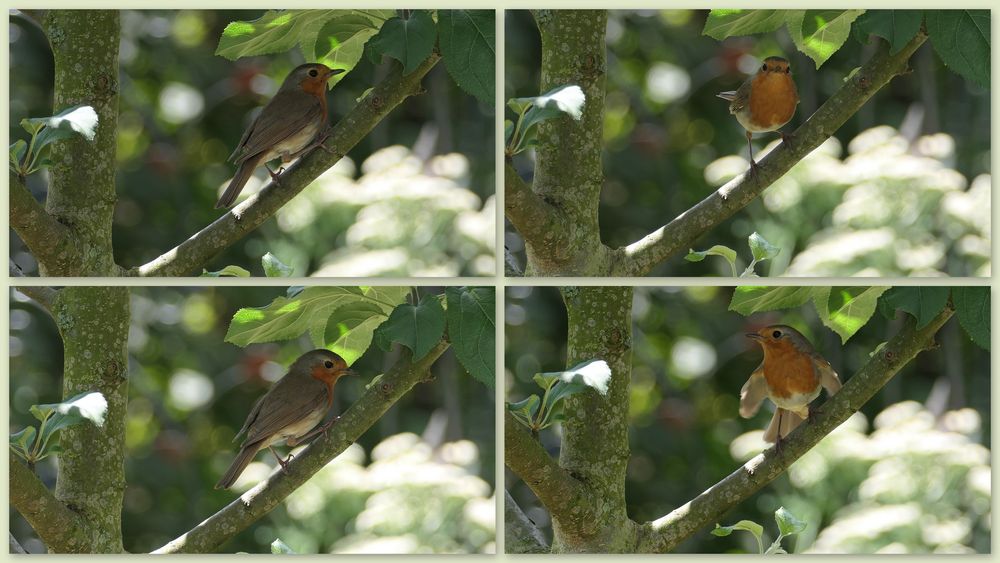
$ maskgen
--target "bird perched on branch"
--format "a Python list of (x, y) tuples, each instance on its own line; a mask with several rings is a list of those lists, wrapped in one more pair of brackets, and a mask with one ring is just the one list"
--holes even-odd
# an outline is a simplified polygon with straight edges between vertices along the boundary
[(328, 429), (339, 417), (321, 426), (317, 427), (332, 406), (334, 387), (340, 377), (355, 374), (347, 365), (344, 359), (329, 350), (319, 349), (304, 353), (292, 364), (287, 373), (256, 402), (234, 441), (246, 433), (239, 453), (215, 488), (229, 488), (261, 449), (269, 448), (283, 470), (291, 458), (284, 460), (275, 451), (271, 445), (284, 440), (288, 446), (293, 447)]
[(232, 205), (256, 168), (262, 164), (266, 167), (273, 181), (278, 182), (281, 170), (274, 172), (266, 164), (279, 157), (286, 164), (317, 146), (321, 146), (327, 130), (327, 115), (326, 86), (330, 78), (343, 72), (343, 69), (331, 69), (320, 63), (307, 63), (297, 67), (288, 75), (275, 95), (260, 112), (244, 133), (237, 147), (230, 158), (239, 168), (215, 207), (223, 209)]
[[(751, 142), (753, 133), (769, 132), (776, 131), (789, 122), (794, 115), (799, 99), (789, 63), (785, 58), (773, 56), (765, 58), (759, 71), (755, 75), (748, 78), (737, 90), (720, 92), (717, 96), (730, 102), (729, 109), (746, 131), (750, 159), (751, 171), (756, 173), (757, 165), (753, 157)], [(789, 136), (780, 132), (784, 144)]]
[(783, 325), (773, 325), (745, 335), (757, 342), (763, 348), (764, 356), (762, 362), (753, 372), (740, 393), (740, 416), (750, 418), (756, 414), (765, 397), (770, 399), (777, 407), (764, 434), (764, 440), (773, 443), (780, 449), (782, 440), (806, 418), (818, 412), (814, 409), (810, 411), (809, 404), (819, 396), (822, 387), (832, 396), (842, 388), (840, 380), (830, 363), (818, 354), (807, 339), (794, 328)]

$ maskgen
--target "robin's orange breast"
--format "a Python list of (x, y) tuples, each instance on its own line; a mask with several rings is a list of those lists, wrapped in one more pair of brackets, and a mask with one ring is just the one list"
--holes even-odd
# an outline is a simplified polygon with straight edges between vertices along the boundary
[(787, 342), (769, 344), (765, 349), (764, 366), (764, 375), (772, 395), (781, 398), (788, 398), (799, 395), (812, 395), (819, 387), (819, 382), (813, 362), (809, 355), (800, 352)]
[(794, 114), (798, 100), (797, 91), (790, 75), (782, 73), (760, 73), (753, 80), (750, 93), (748, 106), (750, 122), (753, 126), (761, 131), (772, 131), (778, 129), (789, 121)]

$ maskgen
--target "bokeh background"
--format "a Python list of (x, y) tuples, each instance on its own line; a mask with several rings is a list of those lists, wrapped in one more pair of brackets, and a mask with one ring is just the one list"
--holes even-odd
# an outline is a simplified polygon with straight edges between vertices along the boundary
[[(918, 355), (857, 413), (769, 485), (723, 517), (721, 526), (747, 518), (763, 525), (768, 544), (777, 537), (774, 513), (782, 505), (809, 525), (803, 533), (783, 543), (790, 553), (814, 552), (859, 553), (990, 553), (990, 354), (974, 345), (952, 318), (937, 335), (938, 348)], [(760, 348), (743, 334), (769, 324), (784, 323), (799, 329), (832, 364), (845, 382), (869, 359), (869, 353), (899, 330), (901, 319), (891, 321), (877, 314), (845, 344), (822, 324), (811, 307), (745, 317), (727, 310), (733, 289), (716, 287), (660, 288), (636, 287), (633, 308), (633, 360), (629, 404), (629, 444), (631, 451), (626, 484), (628, 515), (639, 523), (656, 519), (689, 501), (764, 449), (761, 436), (773, 410), (769, 402), (749, 421), (738, 416), (739, 391), (761, 360)], [(506, 400), (518, 401), (540, 389), (530, 380), (536, 372), (565, 370), (566, 314), (557, 288), (511, 287), (506, 289)], [(758, 552), (751, 534), (739, 531), (728, 537), (714, 537), (708, 526), (680, 545), (677, 552), (698, 553)], [(530, 518), (551, 537), (551, 521), (528, 487), (508, 470), (506, 486)], [(558, 456), (558, 428), (541, 432), (541, 441), (553, 456)]]
[[(215, 271), (233, 263), (263, 276), (260, 259), (268, 250), (294, 269), (294, 275), (385, 276), (423, 276), (492, 275), (495, 270), (494, 110), (458, 88), (441, 63), (422, 81), (427, 93), (405, 100), (341, 161), (269, 220), (214, 260), (207, 269)], [(290, 70), (304, 61), (299, 50), (230, 61), (214, 54), (223, 29), (232, 21), (257, 19), (265, 10), (219, 10), (145, 11), (125, 10), (121, 15), (118, 157), (118, 198), (113, 233), (117, 263), (126, 267), (139, 266), (175, 246), (222, 215), (213, 205), (236, 169), (226, 160), (255, 114), (251, 113), (269, 100)], [(10, 24), (10, 140), (27, 137), (19, 125), (21, 118), (52, 115), (53, 59), (44, 33), (33, 21), (16, 14)], [(387, 75), (395, 62), (388, 58), (376, 67), (364, 58), (328, 95), (331, 124), (343, 117), (363, 94)], [(11, 257), (29, 274), (37, 269), (19, 238), (11, 232)], [(44, 199), (44, 173), (29, 177), (29, 187), (38, 199)], [(267, 174), (262, 167), (244, 190), (249, 194), (263, 187)]]
[[(123, 512), (124, 546), (128, 552), (147, 552), (161, 546), (197, 525), (268, 475), (277, 464), (268, 452), (260, 453), (230, 492), (212, 488), (238, 451), (232, 440), (253, 404), (299, 355), (313, 348), (307, 337), (291, 341), (240, 348), (223, 341), (230, 320), (238, 308), (264, 306), (286, 291), (281, 287), (160, 288), (133, 289), (129, 347), (130, 379), (126, 442), (126, 492)], [(495, 481), (494, 392), (466, 374), (450, 350), (432, 366), (432, 383), (418, 385), (355, 443), (265, 517), (220, 547), (220, 552), (270, 553), (270, 543), (278, 537), (298, 553), (358, 552), (363, 553), (489, 552), (495, 549)], [(52, 319), (17, 292), (12, 292), (10, 319), (10, 426), (12, 433), (37, 422), (28, 411), (31, 405), (61, 401), (62, 347)], [(389, 368), (399, 356), (372, 347), (353, 366), (362, 376), (338, 382), (333, 410), (340, 414), (359, 398), (373, 377)], [(43, 549), (29, 526), (15, 510), (9, 509), (11, 531), (31, 553)], [(55, 460), (47, 458), (36, 467), (40, 477), (50, 488), (55, 482)]]
[[(912, 73), (894, 79), (838, 130), (835, 136), (773, 185), (758, 199), (694, 243), (697, 251), (722, 243), (739, 251), (741, 272), (751, 258), (746, 239), (755, 230), (783, 250), (779, 256), (757, 268), (758, 275), (883, 276), (990, 275), (990, 93), (945, 68), (927, 43), (911, 58)], [(608, 53), (604, 137), (604, 183), (600, 209), (602, 241), (614, 248), (634, 242), (678, 215), (748, 167), (745, 132), (715, 93), (736, 89), (765, 56), (782, 55), (789, 58), (802, 103), (786, 131), (793, 131), (842, 85), (843, 78), (870, 58), (876, 48), (851, 38), (819, 69), (795, 48), (785, 28), (771, 34), (729, 38), (721, 42), (701, 34), (708, 10), (610, 11), (606, 37)], [(539, 95), (540, 38), (529, 11), (507, 10), (505, 48), (506, 98)], [(692, 264), (679, 254), (652, 271), (655, 276), (732, 275), (729, 266), (719, 257)], [(755, 135), (755, 155), (762, 155), (777, 144), (777, 134)], [(533, 166), (533, 153), (514, 159), (519, 172), (529, 180)], [(523, 252), (523, 243), (508, 223), (505, 243), (513, 252)]]

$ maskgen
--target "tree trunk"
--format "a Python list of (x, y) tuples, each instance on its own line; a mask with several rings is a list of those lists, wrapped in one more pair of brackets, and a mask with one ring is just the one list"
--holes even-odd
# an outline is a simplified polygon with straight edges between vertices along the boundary
[(116, 200), (115, 179), (117, 167), (116, 148), (119, 79), (118, 74), (118, 53), (120, 37), (119, 12), (111, 10), (51, 10), (43, 22), (54, 56), (54, 114), (74, 105), (90, 105), (97, 112), (99, 120), (94, 141), (89, 141), (79, 135), (52, 144), (49, 188), (45, 206), (48, 213), (70, 229), (70, 238), (76, 246), (78, 259), (72, 264), (47, 264), (39, 259), (39, 271), (42, 276), (118, 276), (112, 245), (112, 219)]
[(69, 508), (80, 514), (89, 528), (91, 543), (79, 552), (88, 553), (119, 553), (123, 551), (121, 520), (125, 482), (124, 470), (125, 430), (128, 384), (128, 366), (127, 345), (130, 317), (129, 291), (124, 287), (67, 287), (60, 291), (53, 307), (53, 313), (64, 347), (63, 399), (87, 392), (100, 391), (107, 400), (108, 408), (103, 429), (86, 422), (60, 431), (60, 441), (63, 451), (58, 457), (58, 471), (55, 495)]
[(562, 441), (559, 463), (573, 477), (583, 483), (595, 509), (594, 517), (588, 529), (566, 529), (557, 518), (553, 518), (554, 539), (552, 548), (553, 552), (630, 552), (635, 544), (637, 527), (627, 516), (625, 500), (625, 478), (630, 451), (628, 441), (628, 392), (631, 370), (632, 287), (569, 287), (561, 290), (568, 314), (567, 368), (592, 359), (604, 359), (612, 370), (612, 377), (606, 397), (591, 390), (566, 399)]

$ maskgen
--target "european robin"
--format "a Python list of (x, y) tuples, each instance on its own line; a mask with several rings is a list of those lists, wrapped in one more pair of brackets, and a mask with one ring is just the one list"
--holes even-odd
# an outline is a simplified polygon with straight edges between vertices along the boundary
[[(751, 170), (756, 170), (757, 165), (753, 157), (751, 142), (753, 133), (769, 132), (776, 131), (789, 122), (793, 116), (799, 101), (789, 62), (784, 58), (774, 56), (765, 58), (759, 71), (753, 76), (748, 78), (736, 91), (719, 92), (717, 96), (730, 102), (729, 109), (746, 131), (750, 157)], [(781, 133), (783, 141), (787, 140), (787, 135)]]
[(334, 387), (340, 377), (355, 374), (348, 367), (344, 359), (329, 350), (319, 349), (304, 353), (292, 364), (287, 373), (256, 402), (234, 441), (246, 433), (239, 453), (215, 488), (229, 488), (261, 449), (269, 448), (283, 470), (289, 461), (283, 460), (271, 446), (284, 439), (288, 446), (293, 447), (328, 429), (339, 417), (317, 428), (332, 405)]
[(327, 123), (326, 84), (331, 77), (344, 72), (344, 69), (331, 69), (320, 63), (307, 63), (297, 67), (288, 75), (275, 95), (263, 108), (244, 133), (237, 147), (229, 159), (239, 166), (237, 171), (215, 207), (224, 208), (231, 206), (256, 168), (262, 164), (266, 167), (273, 181), (277, 182), (281, 171), (273, 172), (266, 164), (279, 157), (286, 164), (322, 143), (321, 133), (325, 132)]
[(816, 413), (816, 408), (810, 413), (809, 404), (819, 396), (822, 386), (831, 397), (841, 389), (841, 382), (830, 363), (818, 354), (807, 339), (792, 327), (781, 325), (773, 325), (745, 335), (761, 344), (764, 355), (762, 362), (754, 371), (741, 391), (739, 412), (742, 417), (749, 418), (756, 414), (765, 397), (769, 398), (777, 407), (764, 434), (764, 440), (775, 444), (780, 449), (781, 441), (806, 418)]

